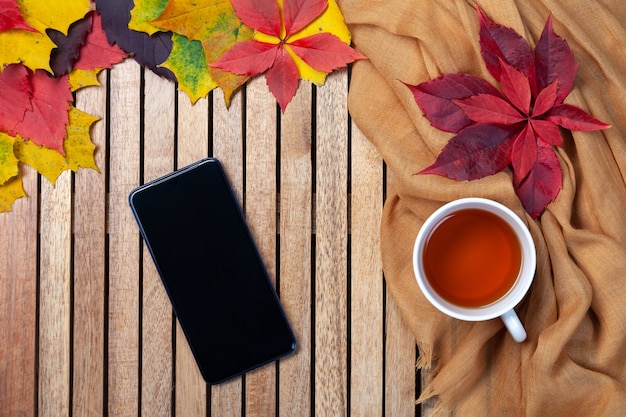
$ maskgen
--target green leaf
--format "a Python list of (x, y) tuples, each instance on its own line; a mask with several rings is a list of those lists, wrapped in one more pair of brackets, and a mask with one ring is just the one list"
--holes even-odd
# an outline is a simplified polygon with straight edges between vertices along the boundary
[(173, 45), (172, 51), (169, 58), (161, 65), (170, 70), (175, 74), (179, 84), (179, 88), (185, 92), (193, 103), (205, 96), (218, 85), (210, 75), (203, 47), (201, 42), (189, 39), (183, 35), (173, 34), (172, 39)]

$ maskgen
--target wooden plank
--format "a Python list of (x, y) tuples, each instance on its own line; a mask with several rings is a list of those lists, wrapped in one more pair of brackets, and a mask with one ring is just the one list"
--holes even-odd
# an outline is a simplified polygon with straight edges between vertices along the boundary
[(348, 272), (347, 233), (348, 203), (347, 199), (348, 115), (346, 107), (347, 85), (347, 70), (340, 70), (329, 75), (324, 86), (317, 90), (316, 173), (316, 205), (315, 232), (316, 236), (315, 299), (315, 414), (344, 416), (348, 414), (347, 359), (348, 348), (347, 343), (347, 280)]
[[(386, 298), (385, 319), (386, 323), (385, 346), (385, 415), (390, 417), (401, 416), (419, 416), (420, 407), (416, 405), (416, 400), (419, 395), (419, 387), (416, 383), (418, 378), (416, 364), (417, 347), (412, 333), (402, 316), (400, 311), (390, 293), (386, 292)], [(387, 171), (386, 181), (388, 190), (393, 179), (392, 171)]]
[(387, 292), (386, 300), (385, 375), (385, 415), (389, 417), (403, 417), (416, 416), (417, 408), (415, 402), (417, 397), (416, 390), (420, 387), (416, 387), (416, 345), (410, 329), (403, 319), (400, 312), (391, 295)]
[[(75, 176), (73, 209), (74, 237), (74, 273), (73, 282), (74, 303), (73, 328), (73, 360), (72, 415), (77, 416), (95, 416), (102, 415), (104, 408), (104, 375), (105, 295), (106, 195), (106, 120), (100, 120), (93, 125), (91, 131), (92, 140), (96, 146), (95, 159), (100, 172), (93, 170), (80, 170)], [(106, 118), (106, 82), (107, 72), (103, 71), (100, 75), (99, 80), (103, 86), (83, 89), (77, 93), (77, 107), (81, 110), (104, 119)]]
[[(177, 163), (179, 168), (190, 164), (207, 156), (209, 145), (209, 134), (208, 127), (209, 123), (208, 102), (206, 98), (200, 99), (193, 106), (185, 93), (178, 92), (178, 108)], [(175, 403), (177, 416), (191, 416), (198, 417), (206, 415), (207, 395), (206, 385), (200, 373), (192, 353), (187, 343), (181, 327), (177, 321), (176, 328), (176, 398)]]
[(0, 417), (25, 416), (33, 416), (35, 412), (36, 396), (36, 377), (35, 373), (37, 357), (36, 350), (37, 308), (37, 223), (38, 212), (37, 173), (33, 168), (21, 166), (22, 180), (27, 197), (17, 200), (13, 205), (11, 212), (0, 213), (0, 335), (0, 413)]
[(297, 346), (297, 352), (279, 363), (279, 416), (311, 416), (311, 363), (312, 359), (311, 322), (312, 218), (312, 171), (311, 148), (312, 130), (311, 122), (312, 88), (302, 85), (281, 119), (280, 166), (280, 283), (279, 292), (284, 309), (295, 334)]
[[(141, 381), (141, 413), (146, 416), (165, 417), (172, 415), (173, 358), (172, 331), (173, 313), (169, 299), (147, 248), (143, 244), (142, 304)], [(144, 125), (143, 168), (143, 181), (147, 182), (166, 174), (174, 170), (175, 120), (175, 84), (156, 75), (150, 71), (145, 71)]]
[[(242, 93), (237, 93), (231, 98), (230, 109), (226, 107), (222, 93), (218, 91), (213, 94), (213, 155), (221, 161), (228, 176), (232, 187), (239, 201), (243, 202), (244, 182), (244, 169), (242, 112), (243, 108)], [(211, 416), (217, 417), (226, 416), (233, 417), (242, 415), (243, 409), (243, 395), (242, 390), (243, 380), (241, 376), (225, 383), (211, 387)]]
[(140, 66), (133, 60), (127, 60), (116, 66), (110, 74), (110, 139), (108, 225), (109, 238), (108, 317), (108, 415), (118, 417), (137, 416), (139, 408), (139, 281), (140, 238), (137, 227), (127, 203), (128, 193), (139, 184), (140, 160), (140, 121), (138, 116), (140, 108)]
[(40, 258), (39, 353), (39, 416), (62, 416), (69, 415), (70, 397), (70, 376), (71, 280), (71, 171), (64, 171), (53, 184), (42, 178), (41, 185)]
[(383, 199), (383, 168), (382, 159), (372, 144), (365, 137), (353, 122), (352, 124), (351, 139), (351, 252), (350, 257), (351, 272), (351, 339), (350, 343), (351, 357), (350, 370), (351, 416), (364, 416), (382, 413), (384, 405), (383, 392), (383, 324), (384, 320), (383, 301), (383, 286), (382, 264), (380, 254), (379, 228)]
[[(276, 143), (277, 135), (276, 101), (269, 91), (263, 77), (256, 77), (247, 83), (246, 108), (250, 111), (246, 112), (246, 152), (245, 156), (246, 178), (245, 215), (253, 236), (270, 277), (275, 283), (276, 271), (277, 197), (276, 158), (277, 147)], [(245, 402), (246, 416), (274, 416), (276, 412), (276, 366), (268, 365), (247, 374), (245, 380)]]
[(280, 298), (296, 337), (297, 350), (295, 354), (279, 362), (279, 415), (284, 416), (311, 416), (311, 266), (312, 242), (311, 233), (313, 172), (311, 161), (311, 88), (305, 88), (303, 84), (281, 118), (280, 167)]

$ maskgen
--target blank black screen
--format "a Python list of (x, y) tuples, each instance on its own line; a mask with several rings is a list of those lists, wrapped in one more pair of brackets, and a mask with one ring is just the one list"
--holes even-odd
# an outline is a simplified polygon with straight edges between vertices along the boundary
[(294, 337), (225, 175), (218, 161), (214, 159), (207, 159), (133, 190), (129, 199), (142, 233), (203, 376), (208, 383), (217, 383), (274, 360), (293, 351), (295, 347)]

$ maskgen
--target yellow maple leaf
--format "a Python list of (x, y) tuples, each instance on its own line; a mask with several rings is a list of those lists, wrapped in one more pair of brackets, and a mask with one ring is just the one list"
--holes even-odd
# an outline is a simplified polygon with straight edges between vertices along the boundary
[(18, 175), (19, 169), (18, 165), (20, 161), (15, 157), (14, 150), (14, 146), (15, 138), (10, 136), (6, 133), (0, 132), (0, 185), (5, 183), (10, 179)]
[(12, 206), (15, 201), (20, 198), (26, 196), (26, 194), (23, 188), (21, 173), (17, 172), (19, 174), (12, 178), (0, 186), (0, 212), (9, 212), (12, 210)]
[(101, 85), (98, 79), (98, 75), (102, 69), (89, 70), (73, 69), (69, 74), (69, 82), (71, 86), (71, 91), (73, 92), (81, 88), (92, 86), (99, 86)]
[(90, 0), (66, 0), (60, 1), (38, 0), (16, 0), (25, 21), (38, 32), (15, 29), (0, 32), (0, 60), (1, 64), (21, 63), (32, 69), (42, 69), (52, 72), (49, 64), (51, 52), (56, 46), (46, 34), (46, 29), (54, 29), (67, 34), (70, 25), (83, 17), (90, 9)]
[(90, 127), (98, 118), (81, 111), (72, 106), (69, 113), (70, 122), (67, 127), (67, 137), (64, 143), (65, 157), (55, 150), (38, 146), (31, 141), (27, 141), (18, 136), (15, 143), (15, 154), (20, 161), (33, 167), (42, 175), (54, 184), (59, 175), (66, 169), (70, 169), (75, 172), (80, 168), (91, 168), (99, 171), (95, 162), (94, 155), (95, 147), (90, 136)]

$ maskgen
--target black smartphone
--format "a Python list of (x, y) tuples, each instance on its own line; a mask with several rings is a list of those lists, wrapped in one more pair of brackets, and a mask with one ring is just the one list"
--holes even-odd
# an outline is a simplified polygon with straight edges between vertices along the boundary
[(296, 344), (294, 335), (276, 292), (252, 237), (239, 204), (222, 167), (217, 159), (207, 158), (139, 187), (130, 193), (129, 202), (139, 227), (203, 377), (208, 383), (216, 384), (283, 357), (294, 351)]

